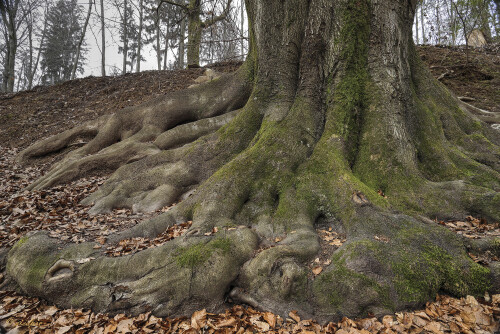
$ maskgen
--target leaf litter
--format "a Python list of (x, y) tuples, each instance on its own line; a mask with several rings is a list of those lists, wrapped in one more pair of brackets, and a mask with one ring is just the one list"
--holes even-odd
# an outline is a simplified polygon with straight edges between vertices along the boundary
[[(500, 329), (500, 295), (486, 296), (477, 300), (473, 296), (457, 299), (446, 296), (437, 296), (436, 301), (427, 304), (425, 310), (399, 313), (381, 318), (350, 319), (346, 318), (339, 322), (322, 325), (310, 319), (303, 320), (296, 311), (291, 311), (286, 319), (269, 312), (261, 312), (249, 307), (236, 305), (220, 314), (213, 314), (203, 310), (195, 312), (191, 318), (158, 318), (147, 312), (132, 318), (123, 314), (114, 315), (94, 313), (89, 310), (78, 309), (62, 310), (39, 299), (22, 296), (10, 291), (0, 291), (0, 325), (14, 333), (196, 333), (200, 332), (213, 333), (340, 333), (492, 333)], [(29, 192), (22, 190), (41, 174), (49, 165), (38, 168), (17, 166), (14, 161), (17, 150), (0, 147), (0, 248), (10, 247), (26, 233), (36, 230), (46, 230), (51, 237), (67, 242), (97, 241), (96, 248), (104, 247), (103, 252), (109, 256), (122, 256), (160, 245), (184, 234), (191, 225), (190, 221), (174, 225), (154, 239), (136, 238), (123, 240), (114, 246), (106, 244), (107, 235), (129, 228), (142, 221), (169, 209), (165, 208), (151, 214), (134, 214), (128, 209), (115, 210), (109, 214), (90, 216), (87, 208), (78, 203), (95, 190), (105, 181), (106, 177), (85, 178), (71, 184), (40, 191)], [(330, 255), (346, 242), (346, 236), (327, 227), (317, 230), (322, 246), (319, 256), (310, 263), (311, 276), (319, 275), (331, 262)], [(475, 239), (500, 236), (499, 224), (487, 224), (484, 220), (468, 217), (466, 221), (436, 222), (467, 238)], [(484, 264), (484, 257), (470, 254), (475, 261)], [(379, 242), (389, 242), (385, 236), (374, 236)], [(282, 240), (273, 240), (276, 244)], [(0, 274), (0, 282), (4, 275)]]
[(157, 318), (149, 312), (132, 317), (121, 314), (114, 315), (96, 313), (82, 309), (61, 310), (36, 298), (23, 297), (13, 292), (1, 291), (0, 296), (0, 324), (7, 330), (16, 329), (15, 333), (90, 333), (94, 334), (115, 333), (268, 333), (333, 333), (342, 334), (395, 333), (493, 333), (499, 329), (500, 309), (500, 295), (495, 295), (490, 298), (490, 302), (480, 302), (471, 296), (459, 299), (439, 295), (433, 303), (428, 302), (424, 310), (412, 312), (403, 312), (385, 316), (380, 319), (373, 317), (355, 320), (344, 318), (339, 322), (322, 325), (311, 319), (302, 319), (298, 311), (291, 311), (286, 319), (269, 312), (261, 312), (249, 307), (236, 305), (220, 314), (208, 313), (205, 309), (194, 312), (191, 317), (167, 318)]

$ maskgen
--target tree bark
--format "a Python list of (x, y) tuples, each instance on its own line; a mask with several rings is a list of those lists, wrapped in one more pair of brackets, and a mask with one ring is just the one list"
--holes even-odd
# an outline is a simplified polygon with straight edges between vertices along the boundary
[(199, 67), (199, 57), (201, 38), (202, 32), (201, 9), (201, 0), (190, 0), (187, 11), (188, 27), (188, 34), (187, 57), (187, 63), (188, 67)]
[[(474, 214), (499, 221), (500, 135), (459, 106), (458, 101), (434, 78), (417, 57), (411, 35), (416, 1), (247, 0), (250, 42), (249, 53), (243, 66), (236, 72), (200, 86), (165, 96), (84, 125), (37, 143), (20, 154), (19, 162), (61, 150), (83, 135), (94, 138), (86, 145), (72, 152), (30, 188), (39, 189), (95, 173), (96, 169), (116, 170), (107, 182), (82, 203), (93, 206), (92, 214), (123, 206), (136, 211), (153, 211), (184, 198), (174, 209), (108, 239), (109, 245), (131, 237), (154, 237), (176, 222), (193, 221), (187, 234), (156, 248), (119, 258), (108, 258), (91, 243), (63, 246), (41, 232), (22, 239), (9, 253), (6, 271), (22, 290), (64, 306), (81, 307), (101, 311), (139, 313), (149, 309), (157, 316), (187, 314), (202, 307), (215, 311), (229, 298), (284, 315), (296, 309), (303, 317), (330, 320), (348, 316), (381, 315), (411, 307), (422, 306), (439, 291), (458, 296), (500, 292), (498, 264), (486, 268), (473, 262), (464, 248), (464, 240), (432, 221)], [(326, 228), (346, 235), (347, 240), (339, 249), (329, 249), (321, 274), (310, 273), (322, 246), (316, 228)], [(485, 248), (498, 253), (498, 242)]]
[(441, 17), (440, 8), (439, 4), (436, 4), (435, 10), (436, 16), (437, 35), (437, 44), (440, 45), (441, 45)]

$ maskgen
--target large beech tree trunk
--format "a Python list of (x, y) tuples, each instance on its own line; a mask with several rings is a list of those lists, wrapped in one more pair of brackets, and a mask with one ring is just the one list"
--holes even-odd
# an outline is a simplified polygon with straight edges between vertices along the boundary
[[(100, 189), (84, 201), (96, 213), (127, 206), (136, 211), (151, 211), (183, 199), (174, 209), (108, 239), (109, 244), (130, 237), (154, 237), (176, 222), (194, 220), (188, 234), (159, 247), (119, 258), (108, 258), (91, 243), (63, 246), (39, 232), (19, 241), (8, 254), (7, 272), (20, 289), (67, 307), (90, 307), (95, 310), (136, 313), (151, 310), (158, 316), (184, 314), (205, 307), (215, 311), (230, 294), (231, 299), (284, 314), (293, 309), (321, 320), (372, 313), (378, 315), (421, 305), (441, 291), (458, 296), (499, 291), (500, 266), (493, 262), (488, 269), (470, 260), (465, 249), (466, 241), (434, 223), (431, 219), (478, 214), (490, 220), (500, 220), (500, 134), (479, 119), (486, 115), (473, 115), (436, 80), (416, 57), (411, 31), (416, 1), (368, 0), (286, 0), (282, 1), (248, 0), (246, 4), (250, 23), (250, 50), (246, 62), (237, 72), (189, 90), (178, 92), (78, 127), (37, 143), (20, 154), (19, 161), (26, 162), (67, 147), (75, 140), (87, 136), (91, 141), (70, 154), (30, 188), (40, 189), (105, 170), (116, 171)], [(311, 275), (310, 265), (320, 250), (317, 225), (347, 234), (347, 242), (328, 256), (330, 262), (318, 276)], [(499, 252), (498, 241), (466, 244), (476, 250)], [(215, 227), (220, 231), (213, 235), (205, 235)]]

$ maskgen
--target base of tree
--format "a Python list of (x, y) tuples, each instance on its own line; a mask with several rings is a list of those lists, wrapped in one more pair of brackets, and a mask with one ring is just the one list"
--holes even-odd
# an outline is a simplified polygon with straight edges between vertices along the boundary
[[(293, 39), (283, 48), (269, 47), (281, 43), (281, 37), (270, 34), (264, 41), (256, 28), (256, 45), (243, 66), (236, 72), (187, 91), (179, 92), (79, 127), (33, 145), (19, 156), (20, 162), (63, 149), (82, 136), (91, 141), (74, 151), (30, 187), (38, 190), (104, 170), (115, 171), (108, 181), (85, 201), (95, 214), (124, 206), (137, 211), (151, 211), (181, 200), (173, 210), (108, 239), (108, 244), (132, 237), (155, 237), (176, 222), (194, 221), (187, 234), (162, 246), (119, 258), (108, 257), (92, 243), (61, 245), (41, 233), (26, 236), (15, 245), (7, 258), (7, 273), (23, 292), (48, 299), (64, 307), (85, 307), (97, 311), (138, 313), (150, 311), (159, 316), (186, 314), (201, 308), (216, 309), (228, 298), (285, 315), (293, 309), (322, 321), (348, 316), (379, 315), (422, 305), (440, 292), (458, 296), (500, 292), (498, 262), (487, 268), (473, 262), (466, 252), (466, 241), (430, 220), (476, 214), (490, 220), (500, 221), (500, 133), (475, 118), (439, 83), (435, 81), (414, 54), (409, 26), (396, 35), (385, 23), (395, 19), (390, 14), (401, 10), (401, 21), (410, 14), (397, 2), (340, 1), (311, 4), (308, 13), (313, 20), (290, 26), (283, 38)], [(312, 275), (308, 265), (321, 249), (315, 227), (321, 225), (346, 234), (348, 240), (330, 256), (331, 263), (317, 276)], [(254, 16), (281, 13), (282, 8), (274, 2), (258, 2), (269, 10), (248, 9)], [(469, 245), (499, 254), (498, 239)], [(333, 25), (329, 12), (336, 12), (340, 28), (334, 41), (327, 32)], [(270, 18), (253, 21), (274, 27)], [(380, 22), (367, 26), (369, 15)], [(302, 45), (303, 52), (296, 53), (293, 45)]]

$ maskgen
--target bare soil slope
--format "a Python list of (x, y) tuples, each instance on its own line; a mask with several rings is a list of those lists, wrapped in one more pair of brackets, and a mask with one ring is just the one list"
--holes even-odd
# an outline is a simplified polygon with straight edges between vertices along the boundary
[[(115, 77), (88, 77), (66, 82), (52, 86), (39, 86), (29, 91), (24, 91), (14, 94), (0, 94), (0, 144), (5, 147), (25, 147), (39, 139), (53, 135), (86, 121), (90, 120), (107, 113), (113, 113), (125, 107), (138, 105), (147, 100), (174, 91), (184, 89), (195, 83), (194, 79), (204, 74), (205, 68), (171, 71), (149, 71), (138, 73), (132, 73)], [(241, 62), (226, 62), (208, 66), (218, 72), (232, 72), (240, 66)]]

